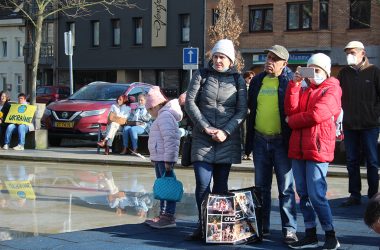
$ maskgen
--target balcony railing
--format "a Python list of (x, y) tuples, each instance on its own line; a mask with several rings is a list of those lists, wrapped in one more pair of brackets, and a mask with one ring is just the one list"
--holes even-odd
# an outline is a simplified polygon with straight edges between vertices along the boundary
[[(54, 61), (54, 44), (50, 43), (43, 43), (41, 44), (40, 53), (40, 57), (39, 64), (52, 65)], [(34, 44), (30, 43), (24, 45), (24, 53), (25, 63), (27, 64), (31, 64), (32, 62), (34, 51)]]

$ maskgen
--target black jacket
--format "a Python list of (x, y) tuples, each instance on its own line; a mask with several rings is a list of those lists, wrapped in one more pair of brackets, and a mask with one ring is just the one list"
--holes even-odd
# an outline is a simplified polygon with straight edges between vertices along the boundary
[(11, 105), (8, 101), (6, 101), (3, 106), (1, 110), (2, 114), (3, 112), (3, 117), (1, 119), (3, 124), (5, 120), (7, 115), (9, 112)]
[(380, 69), (373, 65), (369, 64), (368, 60), (366, 57), (363, 65), (357, 70), (350, 66), (346, 66), (339, 72), (338, 77), (342, 90), (342, 107), (344, 112), (343, 123), (343, 128), (351, 130), (367, 129), (374, 128), (379, 126), (380, 108)]

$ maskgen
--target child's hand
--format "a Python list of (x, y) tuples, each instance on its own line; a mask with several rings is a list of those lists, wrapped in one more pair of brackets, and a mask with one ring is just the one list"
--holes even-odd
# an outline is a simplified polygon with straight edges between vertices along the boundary
[(165, 170), (168, 172), (172, 170), (174, 164), (172, 163), (165, 163)]

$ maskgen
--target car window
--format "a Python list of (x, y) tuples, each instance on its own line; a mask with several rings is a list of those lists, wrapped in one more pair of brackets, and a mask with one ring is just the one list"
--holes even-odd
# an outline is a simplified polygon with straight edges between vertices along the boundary
[(59, 94), (64, 95), (69, 95), (70, 93), (69, 89), (65, 88), (59, 88), (58, 91)]
[(128, 94), (128, 96), (134, 96), (137, 103), (138, 98), (138, 95), (142, 93), (145, 93), (141, 87), (136, 87), (132, 88)]
[(124, 84), (117, 85), (109, 84), (91, 84), (85, 86), (80, 89), (69, 98), (71, 100), (94, 100), (99, 101), (116, 100), (117, 97), (122, 94), (125, 93), (129, 86), (130, 85)]
[(53, 93), (53, 89), (51, 88), (46, 88), (46, 89), (45, 93), (48, 94), (52, 94)]
[(36, 95), (41, 95), (45, 93), (45, 89), (47, 88), (43, 87), (38, 87), (36, 91)]
[(144, 92), (146, 95), (149, 91), (151, 87), (152, 86), (144, 86)]

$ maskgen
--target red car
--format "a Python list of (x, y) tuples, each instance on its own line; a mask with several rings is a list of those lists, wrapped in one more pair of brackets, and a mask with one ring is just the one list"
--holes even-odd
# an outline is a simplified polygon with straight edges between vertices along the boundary
[(36, 90), (36, 102), (39, 103), (44, 103), (49, 104), (56, 101), (68, 98), (70, 95), (70, 89), (69, 87), (59, 86), (38, 86)]
[[(124, 93), (128, 96), (134, 96), (136, 101), (137, 102), (137, 96), (141, 93), (147, 93), (152, 86), (151, 84), (137, 82), (126, 84), (102, 82), (93, 82), (80, 89), (67, 99), (49, 104), (46, 109), (42, 118), (41, 125), (48, 130), (48, 137), (50, 146), (59, 146), (63, 138), (71, 138), (82, 139), (97, 140), (99, 125), (104, 132), (106, 128), (107, 120), (111, 105), (115, 103), (118, 96)], [(135, 107), (137, 103), (131, 103), (131, 108)]]

